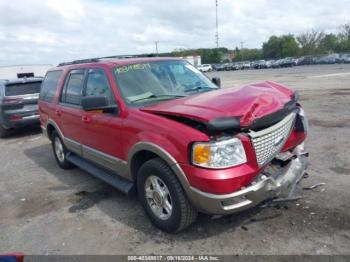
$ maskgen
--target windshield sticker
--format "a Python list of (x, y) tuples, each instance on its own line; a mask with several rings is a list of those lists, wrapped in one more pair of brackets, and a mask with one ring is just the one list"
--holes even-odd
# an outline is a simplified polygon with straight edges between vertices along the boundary
[(115, 69), (116, 73), (121, 74), (121, 73), (125, 73), (130, 71), (139, 70), (150, 70), (151, 68), (150, 64), (149, 63), (146, 63), (142, 64), (134, 64), (118, 67)]

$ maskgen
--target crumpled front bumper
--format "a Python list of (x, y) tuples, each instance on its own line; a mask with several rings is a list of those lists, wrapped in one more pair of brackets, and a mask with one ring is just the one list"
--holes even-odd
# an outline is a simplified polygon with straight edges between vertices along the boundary
[(275, 172), (270, 174), (269, 176), (261, 175), (249, 186), (233, 193), (220, 195), (203, 192), (195, 188), (191, 187), (188, 194), (192, 204), (196, 206), (198, 210), (210, 214), (228, 214), (238, 212), (257, 205), (263, 201), (277, 197), (290, 197), (293, 193), (297, 183), (302, 177), (309, 164), (308, 159), (308, 154), (304, 149), (304, 145), (302, 144), (294, 149), (293, 153), (294, 157), (290, 159), (287, 165)]

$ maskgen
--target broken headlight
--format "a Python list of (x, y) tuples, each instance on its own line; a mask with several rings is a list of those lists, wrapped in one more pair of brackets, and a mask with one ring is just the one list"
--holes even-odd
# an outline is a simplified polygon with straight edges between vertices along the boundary
[(245, 151), (241, 141), (237, 138), (232, 138), (228, 140), (207, 142), (198, 142), (193, 144), (192, 151), (192, 163), (197, 166), (216, 169), (217, 168), (224, 168), (236, 166), (244, 163), (247, 161)]

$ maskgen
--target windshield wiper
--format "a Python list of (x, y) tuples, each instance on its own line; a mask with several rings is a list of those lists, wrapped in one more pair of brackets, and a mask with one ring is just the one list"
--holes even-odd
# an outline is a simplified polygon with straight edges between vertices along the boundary
[(184, 91), (187, 92), (191, 92), (200, 90), (213, 89), (218, 89), (216, 88), (215, 88), (207, 86), (197, 86), (195, 87)]
[(168, 98), (175, 97), (184, 97), (187, 95), (171, 94), (156, 95), (153, 94), (147, 97), (145, 97), (138, 99), (131, 101), (133, 102), (137, 102), (151, 98), (157, 98), (170, 97)]

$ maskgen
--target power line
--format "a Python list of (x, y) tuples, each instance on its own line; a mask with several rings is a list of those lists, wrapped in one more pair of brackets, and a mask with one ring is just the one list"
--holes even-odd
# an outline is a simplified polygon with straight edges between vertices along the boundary
[(215, 0), (216, 8), (216, 32), (215, 36), (216, 40), (216, 46), (218, 49), (219, 45), (219, 40), (218, 25), (218, 0)]

